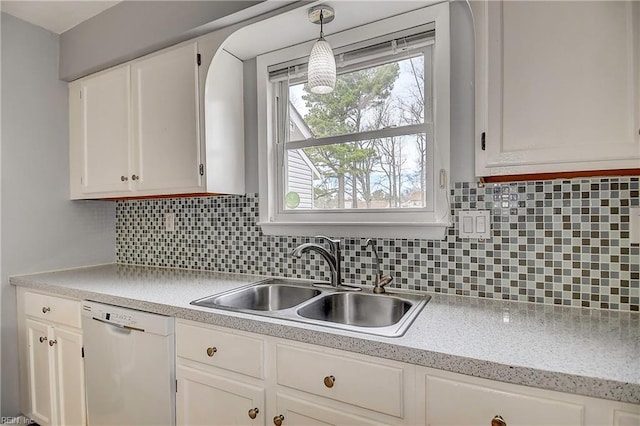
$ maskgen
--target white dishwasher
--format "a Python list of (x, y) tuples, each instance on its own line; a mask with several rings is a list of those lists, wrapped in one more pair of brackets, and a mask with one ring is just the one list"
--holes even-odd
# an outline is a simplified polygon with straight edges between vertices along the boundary
[(88, 424), (92, 426), (175, 425), (175, 359), (174, 318), (84, 300), (82, 304), (82, 324), (84, 345)]

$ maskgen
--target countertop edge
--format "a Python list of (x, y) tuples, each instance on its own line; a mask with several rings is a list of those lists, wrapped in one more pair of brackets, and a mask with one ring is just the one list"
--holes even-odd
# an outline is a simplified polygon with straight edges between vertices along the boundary
[(78, 289), (31, 281), (21, 276), (9, 277), (10, 284), (80, 300), (86, 299), (175, 317), (259, 334), (328, 347), (335, 349), (377, 357), (496, 381), (585, 396), (635, 404), (640, 404), (640, 384), (630, 383), (518, 366), (512, 366), (490, 361), (437, 352), (367, 339), (365, 334), (351, 336), (333, 333), (320, 327), (302, 328), (294, 325), (282, 324), (284, 320), (269, 322), (260, 317), (247, 315), (231, 315), (223, 311), (211, 312), (158, 303)]

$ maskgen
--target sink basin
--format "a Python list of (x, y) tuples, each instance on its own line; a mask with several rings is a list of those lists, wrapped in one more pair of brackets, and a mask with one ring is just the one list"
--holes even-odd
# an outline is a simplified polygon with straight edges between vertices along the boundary
[(395, 297), (383, 296), (371, 294), (353, 293), (336, 293), (329, 294), (310, 303), (298, 310), (298, 314), (302, 317), (317, 320), (362, 327), (385, 327), (393, 325), (400, 321), (413, 305), (410, 301)]
[(244, 288), (220, 295), (216, 295), (197, 300), (191, 303), (198, 306), (230, 308), (240, 310), (265, 311), (276, 311), (291, 308), (322, 293), (318, 289), (291, 284), (285, 280), (272, 280), (266, 283), (259, 284)]
[(273, 278), (243, 287), (193, 301), (190, 304), (207, 308), (213, 308), (300, 322), (308, 324), (388, 337), (402, 336), (431, 297), (427, 295), (395, 291), (382, 294), (364, 293), (365, 288), (356, 287), (362, 292), (353, 292), (354, 288), (347, 289), (332, 287), (325, 282), (311, 282), (302, 280)]

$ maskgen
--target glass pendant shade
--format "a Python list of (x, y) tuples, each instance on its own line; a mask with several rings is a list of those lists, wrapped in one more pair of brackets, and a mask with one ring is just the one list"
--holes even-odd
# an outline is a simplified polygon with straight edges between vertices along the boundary
[(332, 92), (334, 88), (336, 80), (336, 66), (333, 52), (329, 43), (322, 38), (314, 44), (309, 57), (308, 68), (308, 85), (311, 92), (317, 94), (327, 94)]

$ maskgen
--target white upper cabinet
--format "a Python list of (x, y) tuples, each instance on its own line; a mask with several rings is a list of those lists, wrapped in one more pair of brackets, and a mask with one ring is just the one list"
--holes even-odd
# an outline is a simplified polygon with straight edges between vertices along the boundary
[[(640, 98), (639, 94), (640, 74), (640, 3), (602, 1), (582, 2), (488, 1), (472, 3), (476, 28), (476, 121), (478, 142), (476, 152), (476, 176), (576, 171), (640, 168)], [(483, 132), (485, 136), (484, 148), (481, 140)]]
[(102, 73), (69, 86), (70, 124), (70, 137), (73, 142), (71, 153), (71, 178), (72, 198), (81, 198), (95, 194), (106, 194), (127, 192), (131, 190), (129, 174), (132, 167), (130, 143), (130, 78), (129, 65)]
[[(205, 122), (207, 168), (212, 172), (207, 175), (207, 187), (209, 192), (218, 193), (244, 193), (245, 184), (244, 165), (244, 118), (243, 89), (243, 63), (225, 50), (220, 49), (212, 60), (206, 79), (204, 108)], [(243, 143), (234, 143), (239, 140)], [(225, 171), (220, 173), (213, 171)]]
[(201, 185), (200, 166), (200, 134), (199, 129), (197, 45), (193, 43), (132, 63), (132, 78), (134, 114), (133, 123), (136, 145), (134, 155), (137, 170), (136, 181), (137, 189), (144, 191), (160, 191), (172, 188), (198, 191)]
[(222, 50), (220, 37), (204, 37), (197, 41), (185, 43), (141, 58), (126, 65), (110, 69), (69, 84), (70, 106), (70, 177), (71, 199), (110, 198), (207, 193), (244, 194), (244, 128), (242, 95), (243, 65), (241, 61)]

